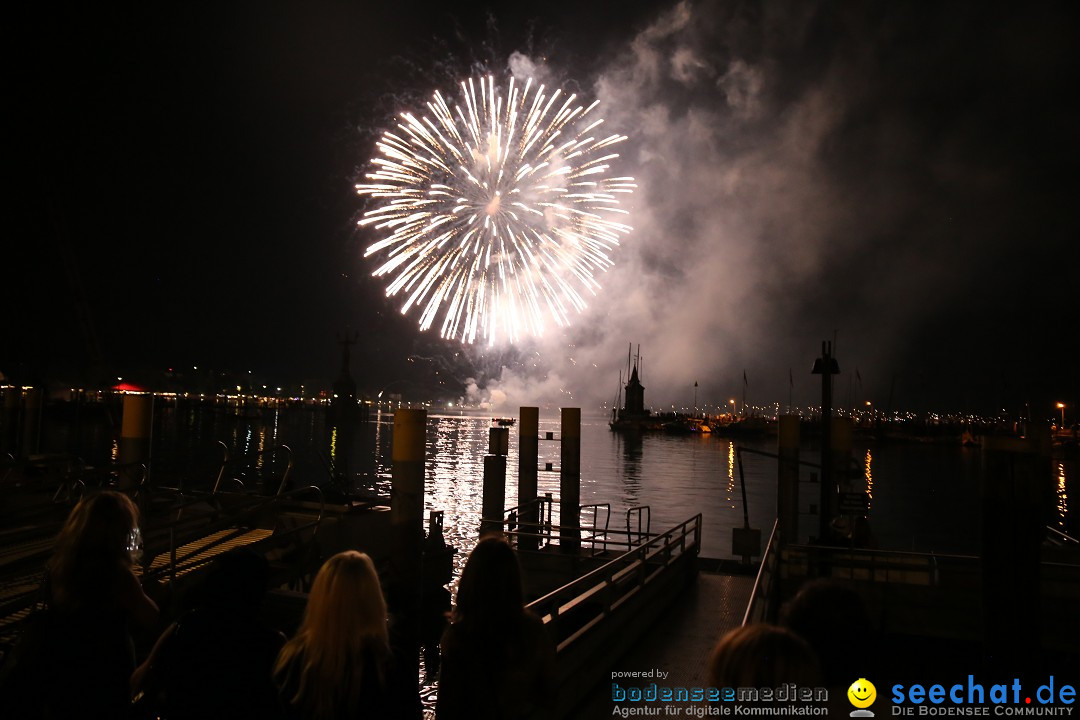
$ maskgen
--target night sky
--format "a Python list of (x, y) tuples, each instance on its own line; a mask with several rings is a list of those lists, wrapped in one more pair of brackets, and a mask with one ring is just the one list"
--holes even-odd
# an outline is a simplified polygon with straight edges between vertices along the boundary
[[(716, 2), (487, 4), (225, 2), (221, 3), (18, 6), (5, 24), (10, 225), (4, 236), (0, 373), (26, 381), (94, 382), (116, 375), (151, 378), (169, 367), (226, 369), (278, 385), (336, 376), (339, 332), (357, 331), (352, 370), (360, 386), (511, 404), (595, 405), (613, 398), (628, 342), (642, 345), (647, 404), (689, 405), (697, 381), (700, 404), (721, 404), (745, 392), (750, 403), (787, 402), (791, 377), (795, 403), (814, 403), (817, 386), (808, 371), (824, 339), (837, 340), (839, 404), (1018, 412), (1025, 402), (1049, 419), (1054, 402), (1080, 400), (1077, 246), (1080, 151), (1078, 16), (1070, 4)], [(572, 327), (511, 348), (466, 348), (417, 329), (415, 316), (402, 317), (361, 255), (374, 237), (354, 225), (364, 207), (353, 191), (383, 127), (472, 72), (508, 78), (510, 58), (545, 79), (599, 101), (610, 129), (630, 135), (619, 162), (641, 185), (630, 203), (634, 231), (619, 248), (599, 294)]]

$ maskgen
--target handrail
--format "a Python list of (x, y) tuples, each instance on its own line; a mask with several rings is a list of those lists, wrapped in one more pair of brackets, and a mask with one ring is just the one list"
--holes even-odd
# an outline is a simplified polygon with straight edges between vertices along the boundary
[(287, 464), (286, 469), (282, 476), (276, 495), (280, 496), (285, 490), (289, 476), (294, 466), (294, 459), (293, 452), (289, 446), (284, 444), (279, 447), (286, 452)]
[(219, 488), (224, 476), (225, 471), (230, 459), (230, 454), (228, 446), (223, 441), (217, 441), (217, 444), (221, 446), (223, 456), (215, 483), (210, 494), (217, 494)]
[(1046, 529), (1051, 536), (1051, 542), (1062, 545), (1069, 545), (1080, 544), (1080, 540), (1073, 537), (1050, 526), (1046, 526)]
[[(609, 549), (616, 548), (624, 548), (623, 552), (641, 546), (639, 535), (645, 536), (644, 533), (632, 533), (633, 537), (626, 537), (626, 532), (621, 529), (608, 529), (606, 538), (601, 534), (581, 538), (582, 543), (605, 546)], [(503, 529), (503, 533), (515, 547), (524, 547), (521, 538), (533, 538), (558, 537), (558, 532), (564, 528), (559, 525), (552, 525), (549, 527), (545, 526), (542, 533), (528, 532), (520, 530)], [(664, 533), (648, 533), (648, 539), (652, 539), (662, 536)]]
[[(144, 579), (165, 575), (174, 576), (178, 566), (211, 548), (229, 541), (242, 534), (242, 530), (230, 533), (200, 546), (182, 555), (176, 555), (177, 545), (173, 528), (181, 522), (177, 520), (155, 530), (169, 529), (169, 542), (167, 548), (152, 555), (143, 555)], [(244, 508), (240, 513), (201, 529), (203, 537), (240, 524), (245, 520), (284, 500), (314, 491), (318, 496), (320, 505), (317, 517), (311, 522), (296, 527), (276, 536), (278, 539), (311, 527), (318, 528), (321, 524), (325, 510), (325, 498), (321, 489), (316, 486), (307, 486), (278, 495), (270, 496), (257, 503)], [(164, 552), (169, 552), (169, 562), (155, 570), (150, 569), (151, 561)]]
[[(137, 479), (132, 489), (137, 493), (146, 485), (148, 474), (148, 468), (144, 463), (138, 462), (115, 464), (94, 468), (90, 468), (84, 465), (80, 466), (77, 472), (67, 474), (59, 483), (52, 497), (52, 503), (57, 504), (70, 503), (78, 499), (87, 486), (87, 480), (98, 480), (97, 487), (102, 487), (107, 481), (125, 471), (135, 471)], [(82, 488), (79, 493), (75, 492), (78, 487)]]
[(508, 515), (511, 513), (516, 513), (520, 518), (522, 510), (537, 504), (543, 505), (552, 503), (553, 499), (551, 493), (547, 493), (545, 497), (538, 496), (519, 505), (507, 509), (504, 514)]
[(776, 564), (779, 548), (776, 539), (778, 532), (778, 519), (774, 524), (759, 567), (742, 622), (743, 627), (755, 621), (763, 620), (767, 611), (767, 607), (760, 612), (755, 612), (756, 606), (761, 602), (767, 603), (772, 595), (773, 569), (769, 563)]
[[(581, 514), (591, 507), (593, 516), (592, 535), (588, 537), (581, 537), (582, 541), (592, 541), (592, 554), (595, 555), (596, 549), (596, 541), (599, 537), (603, 545), (603, 551), (607, 551), (607, 536), (609, 528), (610, 518), (610, 503), (594, 503), (579, 506), (578, 518), (579, 520), (579, 527), (583, 530), (588, 530), (588, 527), (581, 527), (580, 520)], [(606, 510), (605, 521), (602, 532), (599, 528), (598, 517), (601, 508)]]
[[(643, 506), (634, 506), (626, 510), (626, 531), (628, 537), (636, 534), (640, 537), (644, 537), (648, 536), (651, 530), (651, 507), (647, 505)], [(637, 531), (631, 531), (631, 515), (636, 513), (637, 519)], [(645, 529), (642, 533), (642, 513), (645, 517)]]
[(951, 553), (924, 552), (905, 550), (893, 550), (870, 548), (852, 548), (848, 546), (820, 545), (797, 545), (793, 544), (787, 546), (795, 550), (816, 552), (823, 551), (868, 556), (884, 556), (892, 558), (914, 557), (919, 558), (931, 558), (968, 561), (979, 560), (979, 556), (966, 554)]
[[(532, 537), (545, 540), (543, 544), (550, 544), (552, 533), (552, 524), (553, 498), (550, 492), (543, 497), (539, 496), (520, 505), (512, 507), (504, 512), (503, 525), (504, 531), (509, 538)], [(531, 512), (535, 506), (535, 513)], [(527, 515), (526, 510), (530, 511)]]
[[(541, 617), (551, 631), (558, 650), (563, 651), (656, 578), (668, 567), (685, 555), (696, 556), (700, 547), (702, 515), (698, 514), (667, 531), (656, 535), (645, 543), (631, 549), (600, 567), (530, 603), (527, 607)], [(568, 616), (575, 616), (571, 626), (564, 626), (562, 619)]]
[(972, 555), (948, 554), (826, 546), (788, 545), (785, 563), (787, 577), (797, 577), (805, 570), (805, 576), (845, 577), (849, 580), (891, 584), (911, 584), (936, 586), (941, 583), (943, 575), (956, 578), (956, 570), (963, 569), (969, 574), (980, 572), (980, 557)]
[(232, 457), (226, 445), (222, 441), (217, 442), (222, 448), (224, 456), (214, 485), (211, 494), (220, 493), (226, 470), (231, 463), (249, 462), (264, 455), (272, 455), (284, 451), (286, 459), (286, 468), (274, 495), (281, 495), (284, 491), (295, 463), (293, 450), (287, 445), (279, 445), (236, 457)]

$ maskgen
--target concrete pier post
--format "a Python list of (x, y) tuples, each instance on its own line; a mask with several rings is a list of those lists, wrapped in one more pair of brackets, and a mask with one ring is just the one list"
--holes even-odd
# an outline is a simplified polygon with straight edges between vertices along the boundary
[(31, 388), (25, 393), (22, 429), (22, 456), (38, 454), (40, 446), (40, 436), (43, 405), (43, 392), (41, 388)]
[[(120, 448), (117, 462), (122, 465), (142, 463), (149, 468), (151, 458), (151, 441), (154, 397), (149, 394), (124, 394), (123, 399)], [(123, 473), (123, 485), (128, 488), (134, 483), (135, 473)]]
[(390, 520), (392, 549), (390, 563), (389, 594), (396, 609), (401, 637), (405, 651), (400, 659), (404, 664), (402, 669), (415, 675), (419, 669), (420, 621), (424, 508), (424, 484), (426, 453), (426, 409), (400, 409), (395, 412), (392, 445), (392, 479)]
[(509, 448), (509, 428), (499, 426), (489, 428), (489, 448), (488, 453), (492, 455), (507, 457)]
[(482, 500), (482, 514), (479, 534), (483, 536), (490, 533), (503, 531), (503, 521), (509, 429), (504, 427), (492, 427), (489, 431), (489, 454), (484, 457), (484, 470)]
[(1041, 512), (1041, 499), (1051, 479), (1049, 455), (1050, 443), (1048, 428), (1032, 426), (1026, 439), (986, 436), (982, 439), (985, 473), (982, 496), (982, 593), (984, 644), (989, 653), (1019, 670), (1029, 668), (1037, 656), (1041, 638), (1040, 602), (1041, 543), (1045, 533)]
[(536, 502), (538, 486), (539, 407), (521, 407), (518, 425), (519, 432), (518, 447), (518, 504), (521, 509), (519, 520), (519, 527), (523, 535), (519, 537), (518, 548), (534, 550), (538, 547), (538, 526), (539, 508)]
[(580, 482), (581, 412), (580, 408), (561, 408), (560, 522), (560, 547), (562, 552), (576, 554), (580, 548)]
[(782, 544), (798, 543), (799, 479), (799, 449), (801, 422), (798, 416), (786, 415), (778, 418), (778, 477), (777, 510), (779, 537)]

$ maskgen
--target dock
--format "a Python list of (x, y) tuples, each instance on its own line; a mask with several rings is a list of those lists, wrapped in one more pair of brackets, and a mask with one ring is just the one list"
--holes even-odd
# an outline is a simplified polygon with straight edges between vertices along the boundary
[[(666, 612), (655, 624), (641, 635), (636, 645), (619, 659), (614, 660), (606, 670), (626, 672), (659, 670), (668, 674), (661, 682), (672, 687), (706, 687), (709, 657), (718, 637), (742, 624), (754, 583), (753, 576), (701, 569), (698, 573), (696, 582), (670, 604)], [(596, 688), (575, 712), (574, 716), (583, 719), (612, 717), (610, 678)], [(642, 686), (642, 680), (618, 679), (621, 687)]]

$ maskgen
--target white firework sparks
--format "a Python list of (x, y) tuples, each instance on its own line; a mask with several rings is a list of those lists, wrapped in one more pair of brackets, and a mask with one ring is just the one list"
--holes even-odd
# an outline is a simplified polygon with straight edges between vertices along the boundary
[(587, 305), (582, 295), (598, 291), (597, 276), (613, 265), (609, 253), (631, 229), (625, 222), (627, 211), (619, 207), (618, 195), (633, 192), (633, 177), (609, 177), (612, 147), (627, 137), (600, 133), (603, 120), (589, 117), (597, 102), (585, 108), (557, 89), (549, 94), (530, 80), (521, 88), (511, 79), (504, 97), (491, 77), (461, 82), (461, 104), (451, 107), (437, 91), (427, 106), (431, 114), (420, 118), (405, 112), (396, 128), (383, 134), (366, 183), (355, 186), (358, 193), (375, 201), (358, 224), (373, 227), (382, 238), (368, 246), (364, 256), (380, 255), (385, 260), (372, 274), (391, 277), (386, 296), (404, 295), (401, 313), (420, 307), (420, 327), (426, 330), (439, 320), (440, 336), (469, 342), (515, 341), (523, 335), (541, 335), (548, 320), (562, 327)]

